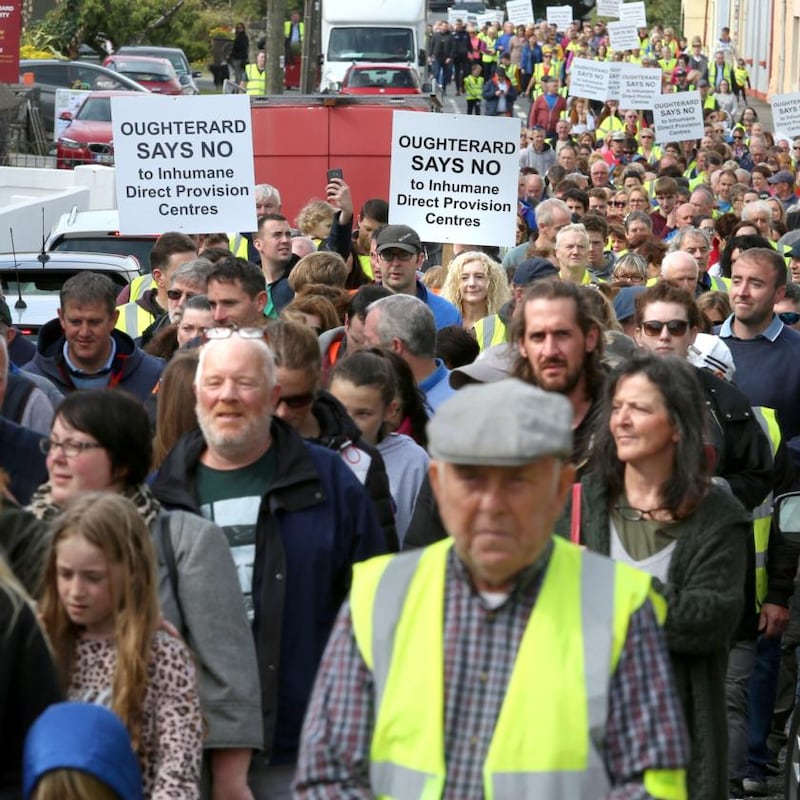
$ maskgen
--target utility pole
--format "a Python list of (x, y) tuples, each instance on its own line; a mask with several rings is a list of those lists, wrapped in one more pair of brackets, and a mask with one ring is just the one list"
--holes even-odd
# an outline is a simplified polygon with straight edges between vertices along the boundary
[(317, 53), (315, 45), (317, 39), (316, 32), (318, 20), (317, 8), (319, 0), (304, 0), (304, 35), (302, 43), (302, 60), (300, 82), (300, 91), (304, 94), (309, 94), (315, 92), (316, 57)]
[(284, 89), (284, 74), (283, 70), (284, 54), (284, 40), (285, 0), (266, 0), (266, 51), (267, 95), (283, 94)]

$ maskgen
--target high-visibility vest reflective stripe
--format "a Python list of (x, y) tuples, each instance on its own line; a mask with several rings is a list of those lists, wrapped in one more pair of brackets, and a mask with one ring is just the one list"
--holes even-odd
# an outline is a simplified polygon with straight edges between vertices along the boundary
[(474, 324), (473, 328), (481, 352), (489, 347), (507, 342), (507, 327), (497, 314), (482, 318)]
[(130, 302), (118, 307), (119, 315), (115, 327), (135, 339), (141, 337), (145, 330), (155, 321), (156, 317), (136, 302)]
[(247, 64), (245, 68), (245, 75), (247, 80), (246, 91), (247, 95), (266, 95), (266, 70), (260, 72), (256, 64)]
[(711, 282), (712, 290), (728, 293), (730, 288), (731, 282), (730, 278), (727, 278), (719, 276), (709, 276)]
[[(537, 601), (523, 635), (483, 768), (483, 789), (486, 799), (535, 798), (581, 800), (603, 796), (610, 786), (600, 750), (605, 736), (609, 684), (626, 638), (631, 615), (650, 597), (663, 609), (663, 601), (652, 594), (648, 575), (557, 538)], [(359, 650), (374, 678), (375, 722), (370, 754), (370, 785), (377, 798), (440, 798), (447, 778), (444, 745), (444, 606), (446, 563), (452, 540), (448, 539), (421, 550), (395, 557), (381, 557), (355, 566), (351, 596), (353, 630)], [(682, 770), (655, 770), (644, 775), (651, 796), (665, 800), (686, 800), (685, 775)], [(542, 659), (541, 653), (575, 654), (573, 658)]]
[[(768, 588), (767, 559), (773, 508), (773, 493), (769, 492), (763, 503), (752, 510), (755, 560), (756, 611), (760, 610), (762, 604), (767, 594)], [(774, 457), (781, 442), (781, 434), (775, 411), (767, 407), (754, 406), (753, 409), (755, 417), (769, 439)]]
[(130, 283), (129, 301), (134, 302), (140, 299), (147, 290), (157, 288), (155, 281), (151, 274), (146, 274), (137, 277)]
[(229, 248), (235, 256), (247, 260), (248, 258), (248, 240), (240, 233), (235, 233), (228, 236), (229, 244)]

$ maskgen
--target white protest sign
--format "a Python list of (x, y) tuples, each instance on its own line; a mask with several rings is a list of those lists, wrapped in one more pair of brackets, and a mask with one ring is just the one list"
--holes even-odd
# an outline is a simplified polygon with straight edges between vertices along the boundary
[(255, 230), (254, 167), (250, 107), (250, 98), (246, 95), (175, 96), (169, 97), (133, 93), (129, 96), (112, 96), (111, 105), (120, 232), (127, 234), (141, 234), (177, 231), (192, 233), (215, 231)]
[(546, 6), (546, 18), (548, 25), (556, 25), (559, 31), (564, 31), (573, 21), (574, 13), (571, 6)]
[(662, 95), (653, 103), (653, 113), (656, 141), (661, 144), (672, 141), (679, 142), (700, 139), (704, 136), (704, 127), (702, 105), (699, 91), (691, 91)]
[(781, 131), (791, 136), (796, 136), (800, 135), (800, 92), (772, 96), (770, 103), (773, 117), (774, 129)]
[(518, 150), (521, 120), (513, 118), (434, 114), (423, 114), (397, 110), (393, 114), (389, 217), (393, 224), (405, 224), (414, 228), (423, 241), (514, 246), (517, 205)]
[(534, 22), (533, 9), (531, 0), (509, 0), (506, 4), (506, 10), (508, 21), (514, 24), (515, 27), (519, 25), (525, 25)]
[[(505, 14), (501, 7), (493, 10), (494, 15), (495, 19), (498, 25), (502, 27), (505, 19)], [(486, 13), (492, 14), (492, 10)], [(532, 21), (532, 18), (528, 21)]]
[(623, 62), (609, 62), (608, 83), (608, 89), (607, 100), (619, 100), (620, 92), (621, 72), (620, 68)]
[(619, 21), (624, 22), (635, 27), (646, 27), (647, 23), (646, 20), (645, 3), (641, 0), (635, 2), (621, 3), (619, 7)]
[(71, 120), (66, 120), (60, 119), (60, 115), (67, 110), (74, 117), (86, 96), (91, 92), (88, 90), (77, 90), (58, 88), (56, 91), (54, 111), (54, 141), (57, 141), (60, 136), (67, 127), (71, 124)]
[(486, 13), (484, 14), (476, 15), (476, 25), (479, 29), (488, 24), (489, 25), (493, 24), (496, 22), (494, 14), (490, 13)]
[(658, 68), (641, 67), (634, 64), (622, 62), (617, 65), (620, 71), (620, 86), (618, 99), (621, 107), (639, 110), (652, 110), (657, 99), (661, 98), (662, 71)]
[(605, 102), (608, 98), (609, 71), (612, 62), (596, 61), (584, 58), (573, 58), (570, 69), (570, 81), (569, 92), (571, 96), (578, 97)]
[(615, 51), (635, 50), (641, 47), (640, 41), (636, 27), (624, 22), (617, 21), (607, 23), (610, 40), (610, 48)]
[(596, 12), (598, 16), (615, 17), (619, 17), (619, 9), (621, 0), (597, 0), (596, 7)]

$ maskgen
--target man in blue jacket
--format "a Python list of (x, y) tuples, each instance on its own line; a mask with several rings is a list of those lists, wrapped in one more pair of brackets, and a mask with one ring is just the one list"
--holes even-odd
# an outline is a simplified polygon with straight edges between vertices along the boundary
[(280, 405), (302, 402), (301, 398), (282, 396), (270, 349), (260, 336), (253, 337), (251, 329), (212, 329), (201, 353), (195, 384), (200, 429), (185, 436), (165, 460), (154, 483), (155, 494), (167, 507), (191, 510), (217, 522), (228, 536), (255, 638), (260, 678), (265, 749), (251, 763), (249, 785), (255, 797), (290, 798), (302, 721), (320, 659), (337, 612), (348, 591), (353, 563), (386, 551), (385, 540), (367, 493), (337, 454), (306, 442), (274, 413)]
[(46, 323), (39, 332), (36, 355), (25, 367), (29, 372), (46, 377), (63, 394), (79, 389), (122, 388), (142, 401), (149, 397), (160, 376), (164, 362), (138, 348), (131, 337), (115, 328), (118, 315), (116, 308), (117, 288), (109, 277), (86, 270), (68, 279), (61, 288), (58, 318)]

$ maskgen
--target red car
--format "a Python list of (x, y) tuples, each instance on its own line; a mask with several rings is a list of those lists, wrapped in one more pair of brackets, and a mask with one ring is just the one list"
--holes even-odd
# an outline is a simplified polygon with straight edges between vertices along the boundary
[(339, 90), (340, 94), (351, 95), (405, 95), (409, 94), (420, 95), (426, 89), (421, 85), (416, 68), (411, 64), (383, 63), (357, 63), (348, 68)]
[(170, 95), (183, 95), (183, 90), (174, 67), (168, 59), (164, 58), (124, 55), (109, 55), (103, 62), (104, 67), (119, 73), (144, 86), (152, 92)]
[(110, 97), (115, 96), (130, 96), (129, 92), (115, 91), (97, 91), (89, 93), (76, 113), (65, 111), (59, 115), (59, 119), (71, 121), (69, 125), (58, 138), (56, 148), (56, 165), (58, 169), (71, 169), (80, 164), (93, 164), (114, 165)]

